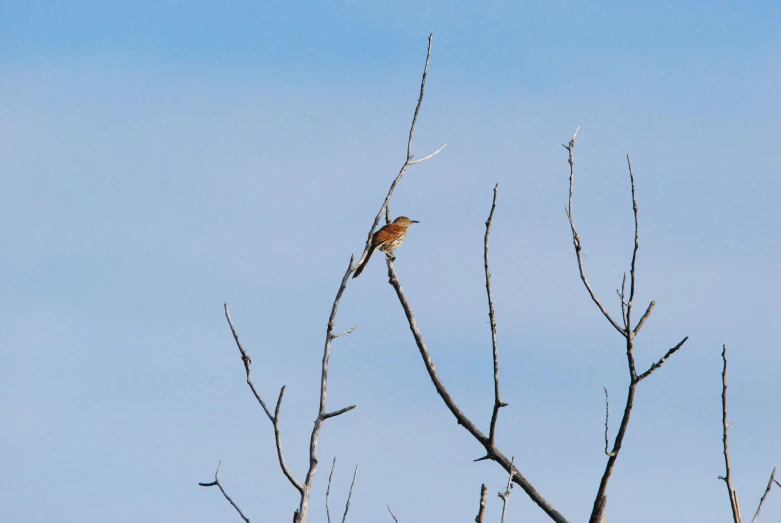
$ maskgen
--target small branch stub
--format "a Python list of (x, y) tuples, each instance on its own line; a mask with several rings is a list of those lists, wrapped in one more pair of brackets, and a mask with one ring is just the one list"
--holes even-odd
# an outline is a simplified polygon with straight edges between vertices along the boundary
[(487, 501), (487, 486), (483, 483), (481, 487), (479, 510), (475, 520), (476, 523), (484, 523), (484, 518)]
[(514, 470), (514, 455), (511, 460), (510, 471), (506, 489), (504, 493), (499, 493), (497, 496), (503, 500), (503, 507), (501, 517), (501, 523), (505, 523), (505, 519), (508, 502), (512, 487), (512, 482)]

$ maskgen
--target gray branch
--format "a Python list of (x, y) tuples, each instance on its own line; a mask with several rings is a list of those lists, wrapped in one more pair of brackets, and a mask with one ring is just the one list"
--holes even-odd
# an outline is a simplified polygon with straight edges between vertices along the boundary
[(609, 446), (608, 432), (609, 410), (609, 406), (608, 391), (604, 386), (603, 388), (605, 395), (605, 448), (604, 452), (609, 457), (614, 454), (608, 450)]
[(345, 523), (348, 511), (349, 511), (350, 503), (357, 475), (358, 469), (358, 465), (355, 466), (354, 474), (347, 499), (344, 513), (342, 523)]
[(634, 402), (637, 387), (639, 383), (663, 365), (667, 359), (680, 349), (688, 338), (685, 338), (642, 374), (637, 374), (634, 355), (634, 338), (650, 315), (655, 303), (651, 302), (633, 331), (631, 317), (636, 288), (636, 268), (639, 243), (638, 210), (635, 181), (630, 159), (627, 154), (627, 161), (631, 186), (631, 191), (634, 226), (634, 241), (629, 273), (629, 294), (626, 298), (626, 272), (623, 277), (621, 290), (617, 292), (620, 298), (623, 328), (616, 322), (602, 305), (589, 283), (586, 277), (582, 256), (582, 243), (575, 226), (572, 209), (574, 188), (574, 158), (573, 151), (579, 128), (568, 143), (562, 146), (568, 151), (568, 162), (570, 167), (569, 184), (569, 199), (566, 210), (570, 225), (580, 277), (591, 299), (611, 325), (625, 338), (627, 365), (630, 380), (623, 415), (613, 445), (612, 450), (608, 450), (608, 420), (609, 410), (607, 390), (605, 390), (606, 400), (605, 435), (607, 461), (594, 502), (589, 523), (601, 523), (606, 509), (606, 490), (626, 434)]
[(728, 431), (730, 424), (727, 420), (727, 368), (726, 345), (723, 345), (722, 357), (723, 361), (722, 382), (722, 419), (723, 431), (722, 435), (723, 447), (723, 452), (725, 460), (725, 467), (726, 471), (725, 476), (718, 477), (725, 482), (730, 500), (734, 523), (741, 523), (742, 520), (740, 512), (740, 508), (737, 494), (732, 484), (731, 468), (730, 464), (728, 442)]
[(219, 473), (221, 465), (221, 461), (220, 461), (217, 468), (215, 473), (215, 477), (214, 481), (208, 483), (204, 482), (199, 483), (199, 486), (205, 487), (218, 486), (218, 487), (227, 501), (230, 503), (240, 516), (246, 523), (250, 523), (250, 520), (243, 514), (241, 510), (224, 489), (219, 480)]
[(330, 490), (332, 482), (332, 479), (335, 467), (336, 457), (334, 457), (332, 463), (332, 467), (329, 475), (327, 488), (325, 501), (327, 516), (327, 523), (331, 523), (329, 502), (330, 498)]
[(491, 281), (491, 275), (489, 269), (489, 236), (496, 204), (498, 189), (498, 182), (493, 189), (493, 200), (489, 216), (486, 222), (486, 231), (484, 239), (484, 257), (485, 277), (490, 321), (493, 355), (494, 403), (489, 432), (489, 438), (492, 443), (495, 439), (495, 432), (499, 409), (508, 405), (501, 400), (499, 384), (499, 370), (497, 340), (497, 327), (495, 317), (495, 312), (492, 298)]
[(573, 150), (575, 145), (575, 141), (580, 128), (578, 127), (575, 132), (569, 143), (562, 146), (568, 151), (569, 157), (570, 172), (569, 183), (569, 202), (566, 211), (571, 228), (572, 237), (577, 259), (580, 276), (592, 300), (597, 306), (604, 316), (609, 322), (622, 336), (627, 336), (623, 328), (614, 320), (600, 302), (590, 285), (586, 276), (582, 258), (582, 246), (580, 237), (576, 229), (573, 216), (574, 169), (574, 161)]
[(410, 166), (420, 163), (433, 157), (445, 148), (446, 144), (443, 145), (433, 153), (421, 159), (413, 161), (412, 148), (412, 144), (417, 122), (425, 92), (425, 86), (430, 58), (433, 38), (433, 33), (428, 36), (428, 45), (426, 58), (419, 91), (419, 96), (410, 128), (407, 145), (406, 159), (398, 174), (392, 183), (381, 207), (375, 218), (368, 234), (364, 250), (360, 258), (354, 268), (357, 268), (364, 260), (368, 253), (371, 246), (373, 235), (384, 212), (385, 214), (386, 224), (391, 223), (391, 217), (389, 207), (390, 200), (396, 187)]
[(776, 468), (774, 467), (767, 485), (766, 489), (761, 498), (756, 512), (752, 520), (752, 523), (756, 523), (761, 510), (766, 498), (772, 487), (775, 480)]
[(475, 519), (475, 523), (484, 523), (484, 518), (487, 501), (487, 486), (483, 483), (481, 487), (481, 491), (479, 509), (478, 513)]
[[(499, 493), (498, 495), (503, 501), (503, 506), (501, 516), (501, 523), (505, 523), (505, 519), (508, 502), (512, 487), (512, 479), (513, 475), (512, 472), (509, 475), (506, 489), (504, 493)], [(511, 469), (514, 465), (514, 457), (512, 457), (511, 462)]]
[(336, 416), (353, 409), (355, 405), (330, 413), (326, 411), (328, 368), (332, 342), (335, 337), (333, 333), (335, 320), (341, 298), (353, 269), (354, 257), (351, 256), (348, 266), (342, 278), (340, 285), (333, 303), (327, 326), (321, 370), (320, 398), (318, 414), (315, 420), (310, 439), (309, 454), (309, 466), (304, 483), (299, 510), (299, 515), (296, 523), (302, 523), (306, 520), (311, 489), (318, 463), (317, 454), (317, 446), (320, 432), (324, 421), (329, 418)]
[(636, 197), (635, 180), (632, 169), (631, 162), (629, 155), (626, 155), (630, 177), (634, 224), (634, 245), (630, 268), (630, 290), (629, 299), (626, 306), (626, 327), (628, 331), (631, 324), (631, 314), (635, 292), (635, 284), (636, 280), (635, 273), (637, 254), (639, 246), (638, 225), (638, 209)]
[(284, 386), (281, 388), (274, 415), (272, 415), (253, 384), (251, 374), (251, 358), (243, 347), (240, 341), (235, 327), (231, 319), (227, 302), (224, 305), (225, 315), (242, 358), (245, 368), (246, 376), (246, 380), (255, 397), (262, 407), (267, 416), (272, 423), (275, 436), (275, 442), (279, 463), (283, 473), (300, 494), (303, 495), (304, 491), (304, 487), (293, 475), (287, 466), (282, 448), (281, 435), (279, 425), (279, 414), (281, 403), (285, 388)]
[(418, 327), (417, 322), (396, 274), (392, 258), (386, 258), (388, 269), (389, 282), (394, 289), (407, 318), (409, 326), (429, 376), (436, 390), (459, 424), (465, 428), (486, 450), (486, 458), (494, 461), (511, 474), (515, 483), (519, 485), (536, 504), (556, 523), (568, 523), (567, 519), (554, 508), (534, 487), (499, 449), (460, 409), (448, 392), (438, 374), (427, 346)]

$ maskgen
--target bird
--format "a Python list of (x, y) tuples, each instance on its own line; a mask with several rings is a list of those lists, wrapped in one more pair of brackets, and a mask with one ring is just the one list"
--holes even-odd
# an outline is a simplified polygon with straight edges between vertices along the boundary
[(386, 253), (387, 257), (393, 257), (393, 251), (399, 247), (403, 242), (407, 234), (408, 227), (413, 223), (420, 223), (416, 220), (412, 220), (405, 216), (399, 216), (393, 222), (381, 228), (373, 235), (370, 247), (365, 256), (359, 263), (352, 277), (355, 278), (359, 276), (375, 250), (378, 249)]

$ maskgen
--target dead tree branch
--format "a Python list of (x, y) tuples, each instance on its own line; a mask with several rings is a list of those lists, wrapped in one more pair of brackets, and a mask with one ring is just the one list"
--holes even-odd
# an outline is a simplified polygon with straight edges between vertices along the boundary
[(722, 423), (723, 429), (722, 438), (726, 472), (724, 476), (718, 476), (725, 482), (730, 500), (734, 523), (740, 523), (742, 521), (737, 493), (732, 484), (731, 468), (730, 464), (728, 442), (728, 430), (731, 424), (727, 419), (727, 368), (726, 345), (723, 345), (722, 356), (723, 361), (722, 380)]
[(335, 467), (336, 457), (334, 457), (331, 470), (329, 475), (325, 501), (327, 517), (327, 523), (331, 523), (330, 512), (329, 502), (330, 496), (330, 491), (334, 469)]
[(396, 523), (398, 523), (398, 520), (394, 514), (389, 506), (390, 505), (386, 505), (389, 512), (392, 517)]
[(485, 458), (496, 462), (509, 473), (513, 473), (513, 481), (520, 486), (535, 503), (556, 523), (568, 523), (566, 518), (557, 511), (534, 487), (499, 449), (461, 410), (451, 396), (439, 376), (427, 346), (418, 327), (416, 319), (396, 274), (393, 259), (386, 258), (388, 269), (389, 282), (395, 291), (407, 318), (409, 326), (430, 378), (436, 390), (459, 424), (465, 428), (484, 448), (486, 452)]
[(493, 200), (489, 216), (486, 222), (486, 231), (484, 239), (484, 261), (486, 286), (488, 302), (493, 354), (494, 390), (495, 399), (494, 403), (489, 432), (489, 438), (492, 443), (495, 439), (495, 430), (500, 408), (508, 405), (502, 401), (499, 386), (499, 370), (497, 340), (497, 329), (491, 287), (491, 275), (489, 269), (489, 251), (488, 244), (490, 231), (495, 209), (498, 190), (498, 182), (493, 189)]
[(316, 452), (320, 431), (325, 420), (339, 415), (354, 409), (355, 405), (350, 406), (331, 413), (326, 412), (327, 381), (328, 377), (328, 368), (332, 341), (335, 339), (334, 333), (334, 324), (339, 304), (353, 268), (354, 257), (351, 256), (348, 266), (345, 272), (333, 303), (327, 326), (321, 370), (320, 398), (318, 414), (315, 420), (310, 439), (310, 463), (303, 486), (304, 490), (301, 495), (298, 520), (296, 523), (304, 523), (307, 518), (309, 498), (318, 463)]
[(484, 518), (487, 501), (487, 486), (484, 484), (482, 484), (481, 489), (480, 501), (478, 514), (475, 519), (475, 523), (484, 523)]
[(569, 198), (566, 213), (569, 220), (580, 277), (593, 302), (607, 320), (625, 339), (627, 365), (630, 380), (623, 415), (613, 445), (612, 450), (608, 451), (607, 418), (607, 390), (606, 394), (606, 430), (605, 434), (606, 446), (605, 451), (608, 458), (595, 499), (589, 523), (601, 523), (606, 506), (606, 490), (627, 430), (638, 384), (663, 365), (667, 359), (680, 349), (689, 337), (686, 337), (643, 373), (638, 375), (636, 368), (634, 353), (634, 338), (649, 317), (655, 305), (652, 301), (635, 327), (632, 329), (632, 312), (637, 283), (636, 272), (637, 257), (639, 245), (638, 207), (637, 202), (635, 180), (629, 155), (627, 159), (631, 189), (634, 229), (633, 247), (629, 273), (629, 294), (626, 298), (626, 272), (624, 275), (621, 289), (618, 293), (620, 298), (623, 328), (618, 324), (600, 302), (587, 279), (583, 262), (581, 238), (576, 228), (573, 215), (574, 173), (574, 148), (579, 129), (578, 127), (569, 143), (562, 146), (568, 151), (568, 162), (570, 167), (569, 184)]
[[(727, 366), (726, 345), (723, 345), (722, 354), (723, 365), (722, 372), (722, 392), (721, 396), (722, 404), (722, 435), (723, 451), (726, 472), (724, 476), (718, 476), (719, 479), (724, 481), (728, 491), (733, 518), (733, 523), (742, 523), (742, 518), (737, 493), (733, 486), (728, 441), (728, 431), (731, 425), (727, 420)], [(775, 478), (777, 468), (774, 467), (765, 490), (761, 498), (757, 509), (751, 523), (756, 523), (762, 508), (769, 493), (774, 483), (781, 486)]]
[(318, 439), (323, 422), (328, 419), (345, 413), (357, 407), (353, 405), (331, 412), (326, 412), (326, 403), (328, 368), (332, 341), (342, 335), (351, 332), (355, 327), (339, 334), (334, 335), (334, 323), (341, 297), (346, 287), (349, 276), (353, 269), (354, 257), (351, 257), (347, 269), (344, 274), (332, 306), (327, 327), (321, 370), (321, 379), (319, 409), (310, 438), (309, 453), (309, 467), (303, 484), (297, 480), (289, 469), (284, 458), (281, 441), (279, 422), (280, 409), (285, 390), (285, 385), (281, 388), (273, 416), (252, 382), (251, 373), (251, 359), (241, 343), (230, 316), (227, 302), (224, 307), (226, 317), (242, 357), (247, 378), (247, 383), (272, 424), (274, 430), (278, 459), (283, 473), (300, 494), (299, 509), (295, 512), (294, 523), (305, 523), (307, 515), (312, 484), (316, 471), (318, 462), (316, 454)]
[[(495, 187), (492, 209), (486, 224), (485, 251), (486, 282), (489, 304), (489, 315), (491, 319), (494, 361), (495, 406), (488, 437), (483, 433), (460, 409), (450, 395), (440, 378), (418, 326), (411, 308), (404, 294), (396, 274), (392, 257), (385, 258), (388, 268), (389, 282), (394, 288), (407, 318), (409, 325), (425, 366), (437, 392), (458, 422), (485, 448), (486, 454), (483, 459), (489, 459), (496, 462), (510, 474), (513, 479), (550, 518), (557, 523), (567, 523), (566, 519), (545, 499), (496, 446), (493, 438), (498, 410), (502, 405), (498, 385), (498, 354), (496, 348), (496, 335), (487, 256), (488, 237), (496, 202), (497, 187)], [(384, 208), (386, 211), (386, 221), (390, 218), (387, 208), (387, 203), (396, 184), (408, 166), (410, 158), (411, 129), (407, 161), (394, 181), (383, 205), (375, 220), (367, 241), (367, 251), (374, 231)], [(422, 98), (425, 73), (421, 87), (421, 96), (413, 123), (413, 127)], [(431, 40), (429, 39), (429, 56)]]
[(348, 511), (349, 511), (350, 504), (357, 475), (358, 469), (358, 465), (356, 465), (348, 496), (342, 521), (342, 523), (345, 523)]
[(624, 331), (613, 319), (598, 299), (590, 285), (586, 277), (582, 257), (582, 246), (580, 237), (576, 229), (572, 212), (573, 206), (574, 170), (574, 162), (573, 151), (575, 143), (580, 127), (578, 127), (575, 132), (569, 143), (562, 146), (569, 151), (570, 176), (569, 181), (570, 190), (569, 202), (566, 211), (570, 223), (572, 236), (577, 258), (580, 276), (592, 300), (597, 306), (603, 315), (616, 330), (623, 335)]
[(779, 483), (775, 480), (776, 468), (774, 467), (767, 485), (766, 489), (761, 498), (756, 512), (752, 520), (752, 523), (756, 523), (766, 498), (772, 487), (774, 482)]
[(279, 426), (279, 413), (282, 399), (285, 389), (285, 385), (281, 389), (277, 402), (274, 415), (272, 415), (253, 384), (251, 374), (251, 358), (243, 347), (240, 341), (236, 330), (231, 319), (227, 302), (224, 305), (225, 315), (232, 332), (234, 339), (241, 354), (245, 369), (246, 376), (246, 380), (255, 397), (260, 404), (272, 424), (275, 436), (275, 441), (279, 463), (283, 473), (300, 494), (303, 495), (304, 491), (304, 486), (293, 475), (287, 466), (282, 448), (281, 437)]
[[(503, 506), (501, 516), (501, 523), (505, 523), (505, 519), (508, 502), (512, 487), (512, 478), (514, 474), (510, 473), (508, 480), (506, 489), (504, 493), (499, 493), (498, 495), (503, 501)], [(514, 461), (514, 457), (512, 457), (511, 462), (511, 468), (513, 467)]]
[(430, 60), (433, 37), (433, 33), (428, 36), (428, 45), (426, 58), (419, 92), (419, 96), (410, 128), (407, 145), (406, 159), (399, 172), (391, 185), (384, 201), (380, 209), (375, 218), (368, 234), (364, 251), (354, 268), (360, 265), (366, 257), (371, 246), (372, 238), (381, 217), (385, 213), (386, 224), (391, 223), (391, 217), (389, 207), (389, 203), (395, 189), (409, 167), (427, 160), (433, 157), (445, 148), (447, 144), (444, 144), (434, 152), (423, 158), (413, 161), (412, 148), (413, 139), (424, 95), (429, 62)]
[(608, 450), (609, 446), (608, 428), (609, 416), (609, 404), (608, 391), (604, 386), (603, 388), (605, 395), (605, 449), (604, 451), (606, 455), (610, 457), (613, 454)]
[(218, 486), (218, 487), (227, 501), (230, 503), (240, 516), (246, 523), (250, 523), (250, 520), (243, 514), (241, 510), (224, 489), (219, 480), (219, 474), (221, 465), (221, 461), (220, 461), (216, 470), (215, 474), (214, 481), (208, 483), (204, 482), (199, 483), (199, 486), (205, 487)]

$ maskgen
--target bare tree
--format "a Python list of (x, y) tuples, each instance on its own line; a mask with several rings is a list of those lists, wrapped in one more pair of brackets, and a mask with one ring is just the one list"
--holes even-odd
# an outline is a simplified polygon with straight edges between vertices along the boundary
[[(689, 337), (684, 338), (644, 372), (637, 373), (634, 357), (634, 339), (650, 315), (656, 302), (651, 302), (636, 325), (632, 326), (632, 311), (636, 286), (636, 265), (639, 243), (635, 181), (628, 157), (634, 220), (634, 246), (629, 273), (630, 294), (626, 295), (626, 274), (619, 295), (621, 300), (622, 326), (614, 320), (599, 300), (587, 280), (583, 263), (581, 240), (575, 226), (572, 210), (574, 187), (574, 163), (573, 152), (577, 130), (569, 144), (564, 146), (569, 151), (570, 177), (569, 202), (567, 209), (580, 276), (592, 300), (612, 326), (621, 334), (625, 341), (627, 363), (630, 379), (623, 416), (612, 449), (606, 452), (608, 456), (607, 464), (599, 485), (589, 523), (599, 523), (603, 520), (606, 503), (606, 489), (627, 430), (637, 386), (665, 363), (669, 357), (680, 349)], [(495, 442), (495, 430), (499, 409), (505, 405), (499, 394), (499, 369), (496, 342), (496, 325), (491, 290), (490, 273), (488, 265), (488, 240), (496, 203), (497, 187), (495, 187), (493, 204), (486, 225), (484, 249), (486, 284), (492, 337), (492, 350), (494, 366), (494, 404), (488, 435), (484, 434), (463, 412), (454, 401), (438, 374), (411, 307), (404, 293), (392, 260), (387, 258), (389, 282), (394, 289), (407, 318), (409, 326), (430, 378), (442, 400), (461, 425), (484, 447), (486, 454), (482, 459), (494, 460), (508, 472), (512, 474), (512, 478), (543, 511), (555, 522), (562, 523), (567, 521), (561, 513), (537, 491), (532, 484), (499, 449)]]
[[(590, 514), (589, 523), (604, 523), (607, 503), (607, 488), (627, 432), (638, 385), (657, 370), (684, 345), (689, 337), (684, 337), (646, 370), (639, 372), (636, 367), (634, 351), (635, 339), (653, 311), (656, 302), (651, 301), (639, 319), (633, 324), (634, 301), (637, 284), (637, 265), (639, 242), (638, 209), (634, 175), (630, 159), (627, 155), (634, 225), (634, 241), (628, 273), (624, 272), (620, 289), (616, 290), (620, 303), (621, 320), (617, 322), (600, 300), (588, 280), (584, 266), (582, 240), (576, 228), (573, 213), (574, 179), (574, 149), (579, 127), (568, 143), (562, 146), (568, 151), (569, 175), (569, 198), (565, 208), (570, 227), (579, 275), (590, 298), (605, 319), (623, 340), (629, 382), (621, 420), (611, 448), (609, 434), (609, 395), (605, 387), (605, 453), (607, 458)], [(303, 482), (299, 481), (287, 466), (282, 448), (279, 422), (280, 410), (285, 388), (281, 388), (273, 414), (251, 380), (251, 358), (242, 345), (225, 303), (225, 315), (244, 364), (247, 384), (272, 425), (279, 464), (283, 474), (300, 495), (299, 505), (294, 514), (293, 523), (305, 523), (308, 514), (311, 489), (318, 465), (317, 448), (320, 432), (325, 421), (354, 409), (355, 404), (329, 413), (326, 407), (328, 370), (332, 340), (354, 331), (355, 326), (341, 333), (333, 333), (339, 304), (351, 275), (368, 255), (373, 236), (383, 215), (387, 224), (391, 222), (390, 203), (394, 191), (410, 166), (426, 161), (444, 149), (445, 145), (423, 158), (415, 159), (412, 153), (413, 139), (424, 96), (433, 36), (429, 35), (427, 52), (417, 101), (408, 135), (405, 159), (400, 170), (393, 180), (368, 232), (364, 250), (358, 262), (352, 257), (343, 275), (330, 311), (322, 359), (319, 406), (310, 438), (309, 451), (309, 465)], [(404, 312), (415, 343), (429, 377), (437, 393), (457, 421), (477, 442), (486, 453), (475, 461), (489, 460), (495, 462), (509, 474), (505, 492), (498, 494), (503, 502), (501, 521), (505, 520), (511, 487), (514, 482), (556, 523), (568, 523), (567, 519), (543, 496), (497, 445), (496, 434), (500, 409), (507, 406), (500, 394), (497, 324), (492, 291), (489, 261), (489, 238), (497, 205), (498, 184), (493, 187), (493, 199), (487, 220), (483, 246), (485, 281), (490, 328), (494, 399), (487, 434), (468, 418), (456, 403), (439, 375), (410, 304), (406, 297), (395, 269), (393, 255), (386, 256), (389, 283), (393, 288)], [(723, 381), (723, 439), (726, 474), (723, 478), (730, 494), (734, 523), (741, 523), (738, 500), (732, 484), (727, 441), (726, 384), (726, 350), (725, 346)], [(219, 464), (214, 481), (199, 484), (203, 486), (218, 486), (223, 495), (245, 522), (249, 521), (219, 483)], [(479, 510), (475, 522), (484, 523), (488, 487), (482, 484)], [(775, 480), (775, 468), (752, 522), (756, 523), (763, 504)], [(334, 457), (326, 493), (326, 515), (330, 523), (330, 488), (335, 465)], [(342, 521), (346, 521), (357, 473), (356, 466)], [(395, 522), (399, 521), (388, 505), (388, 511)]]

